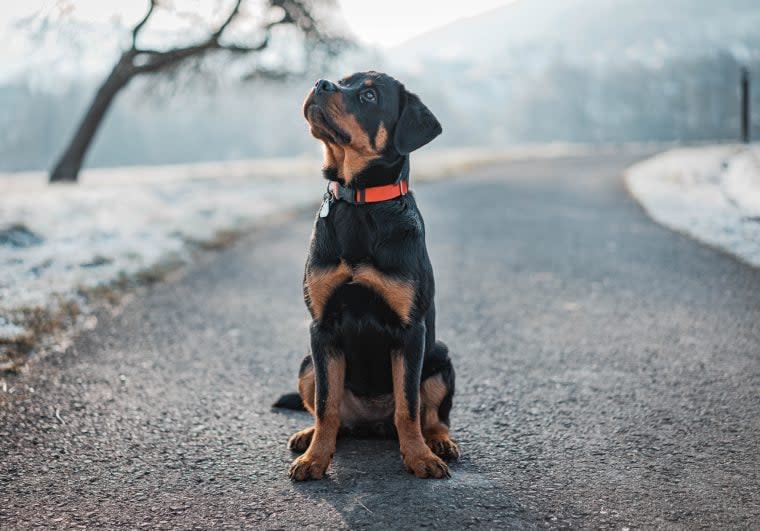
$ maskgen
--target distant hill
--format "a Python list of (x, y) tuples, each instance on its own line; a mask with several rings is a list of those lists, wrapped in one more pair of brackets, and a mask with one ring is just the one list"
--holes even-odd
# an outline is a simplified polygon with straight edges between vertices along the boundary
[[(760, 105), (760, 0), (517, 0), (502, 7), (434, 29), (387, 51), (390, 67), (437, 104), (445, 126), (441, 142), (497, 145), (501, 143), (559, 141), (596, 142), (735, 139), (739, 128), (738, 78), (741, 65), (749, 67), (755, 78), (754, 109)], [(760, 113), (755, 112), (755, 130), (760, 132)]]
[(696, 56), (727, 50), (737, 55), (747, 55), (760, 47), (760, 0), (517, 0), (509, 4), (477, 16), (459, 20), (416, 37), (391, 49), (389, 55), (406, 64), (432, 59), (456, 60), (471, 63), (485, 63), (505, 58), (519, 62), (526, 58), (533, 60), (551, 54), (559, 54), (574, 62), (589, 63), (607, 63), (626, 59), (649, 63), (666, 58)]

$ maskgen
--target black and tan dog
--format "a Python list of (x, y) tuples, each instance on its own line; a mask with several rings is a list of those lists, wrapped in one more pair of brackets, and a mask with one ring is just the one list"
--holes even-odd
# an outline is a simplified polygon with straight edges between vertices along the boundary
[(306, 97), (303, 110), (313, 135), (325, 145), (324, 177), (329, 180), (328, 191), (316, 219), (304, 274), (304, 298), (313, 319), (310, 329), (312, 349), (300, 367), (299, 396), (287, 395), (276, 404), (282, 407), (304, 407), (316, 417), (315, 425), (291, 436), (288, 447), (304, 453), (293, 462), (289, 474), (294, 480), (321, 479), (333, 456), (339, 429), (393, 422), (405, 466), (418, 477), (448, 478), (446, 460), (458, 458), (458, 447), (449, 437), (448, 426), (455, 378), (447, 347), (435, 337), (434, 275), (426, 248), (424, 223), (412, 194), (408, 192), (409, 154), (434, 139), (443, 130), (435, 117), (416, 95), (408, 92), (402, 84), (384, 73), (356, 73), (336, 83), (320, 79)]

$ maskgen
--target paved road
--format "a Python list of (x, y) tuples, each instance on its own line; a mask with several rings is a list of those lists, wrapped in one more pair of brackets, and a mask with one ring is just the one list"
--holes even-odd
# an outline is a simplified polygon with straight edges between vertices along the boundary
[(449, 481), (419, 480), (405, 473), (392, 441), (341, 440), (328, 480), (295, 485), (287, 479), (287, 435), (309, 424), (306, 414), (273, 412), (268, 408), (275, 396), (294, 387), (295, 372), (307, 341), (307, 321), (299, 284), (312, 213), (306, 213), (279, 227), (260, 231), (212, 259), (191, 268), (180, 280), (154, 288), (115, 317), (102, 316), (98, 329), (81, 337), (66, 355), (37, 363), (33, 373), (11, 382), (16, 391), (0, 411), (0, 519), (1, 528), (88, 526), (210, 527), (215, 526), (397, 528), (610, 527), (757, 528), (760, 505), (760, 272), (653, 224), (625, 194), (619, 176), (631, 158), (609, 156), (514, 163), (481, 171), (459, 180), (421, 187), (417, 194), (428, 225), (429, 245), (438, 280), (439, 335), (450, 345), (459, 377), (452, 422), (464, 455)]

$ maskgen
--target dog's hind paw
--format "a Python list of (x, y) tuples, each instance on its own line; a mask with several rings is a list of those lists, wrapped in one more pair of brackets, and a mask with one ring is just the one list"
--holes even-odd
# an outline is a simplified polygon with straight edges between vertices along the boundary
[(314, 426), (295, 433), (288, 439), (288, 448), (293, 451), (300, 452), (306, 451), (310, 444), (314, 433)]

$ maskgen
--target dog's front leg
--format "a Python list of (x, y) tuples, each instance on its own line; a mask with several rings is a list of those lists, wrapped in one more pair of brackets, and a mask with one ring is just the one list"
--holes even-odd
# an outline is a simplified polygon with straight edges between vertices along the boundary
[(315, 406), (316, 420), (311, 441), (305, 453), (294, 460), (290, 468), (289, 474), (292, 479), (299, 481), (310, 479), (321, 479), (329, 465), (335, 451), (336, 441), (340, 425), (340, 406), (343, 394), (346, 364), (343, 353), (334, 348), (329, 334), (316, 322), (311, 327), (311, 353), (314, 366), (315, 382)]
[(440, 478), (449, 477), (448, 467), (440, 458), (436, 456), (426, 444), (421, 431), (420, 412), (420, 392), (421, 374), (425, 348), (425, 323), (419, 323), (406, 330), (403, 349), (392, 354), (393, 391), (395, 404), (394, 420), (398, 434), (402, 458), (408, 470), (421, 478)]

